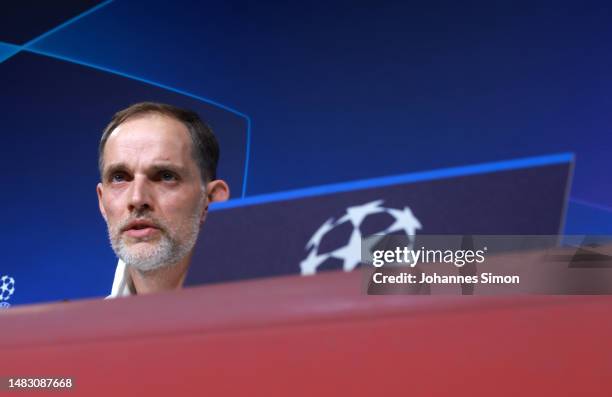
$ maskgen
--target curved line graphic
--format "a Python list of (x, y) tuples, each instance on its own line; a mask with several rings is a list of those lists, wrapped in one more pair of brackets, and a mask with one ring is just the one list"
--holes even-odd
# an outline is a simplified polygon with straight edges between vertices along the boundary
[(45, 38), (61, 30), (83, 18), (91, 14), (108, 5), (115, 0), (107, 0), (76, 16), (66, 21), (52, 29), (45, 32), (24, 44), (23, 47), (28, 47)]
[(217, 107), (230, 112), (239, 116), (245, 118), (247, 125), (246, 138), (245, 161), (241, 197), (246, 198), (247, 181), (250, 158), (251, 134), (251, 120), (249, 116), (237, 110), (213, 100), (145, 78), (123, 72), (110, 68), (73, 58), (34, 48), (32, 46), (41, 40), (67, 27), (81, 19), (99, 10), (112, 3), (115, 0), (107, 0), (76, 16), (20, 46), (8, 43), (0, 43), (15, 49), (14, 53), (0, 61), (0, 63), (22, 51), (31, 53), (75, 64), (133, 80), (186, 96)]
[(257, 195), (215, 204), (210, 210), (220, 210), (302, 198), (327, 195), (355, 190), (394, 185), (459, 177), (469, 175), (474, 175), (511, 170), (552, 165), (566, 163), (572, 163), (574, 159), (574, 153), (561, 153), (555, 154), (506, 160), (420, 171), (404, 174), (394, 175), (314, 186), (304, 188)]
[(585, 200), (578, 198), (572, 197), (571, 196), (570, 201), (574, 203), (586, 206), (599, 210), (612, 213), (612, 207), (610, 207)]

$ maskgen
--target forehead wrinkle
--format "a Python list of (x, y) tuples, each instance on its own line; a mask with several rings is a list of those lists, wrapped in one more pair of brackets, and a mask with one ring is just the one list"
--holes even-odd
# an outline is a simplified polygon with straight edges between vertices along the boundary
[[(130, 120), (126, 125), (122, 124), (113, 131), (107, 143), (105, 154), (121, 154), (121, 152), (128, 152), (128, 157), (139, 156), (144, 153), (147, 157), (151, 157), (151, 161), (179, 161), (184, 162), (185, 158), (192, 158), (190, 138), (187, 131), (183, 136), (183, 140), (176, 136), (177, 131), (158, 124), (150, 126), (134, 126), (132, 122), (137, 122), (141, 120)], [(170, 121), (169, 119), (163, 122)]]

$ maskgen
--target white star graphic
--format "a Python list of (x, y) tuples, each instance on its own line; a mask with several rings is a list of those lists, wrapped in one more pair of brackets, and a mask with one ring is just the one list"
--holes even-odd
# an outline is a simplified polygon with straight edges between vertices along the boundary
[(323, 236), (335, 226), (334, 218), (332, 217), (327, 220), (313, 235), (307, 244), (306, 247), (307, 250), (314, 246), (318, 246)]
[(332, 252), (331, 255), (332, 257), (337, 258), (343, 260), (344, 265), (343, 266), (343, 271), (352, 271), (361, 261), (361, 234), (358, 229), (354, 229), (352, 233), (349, 241), (347, 245), (343, 247)]
[(370, 215), (382, 212), (386, 210), (380, 206), (383, 202), (383, 200), (377, 200), (358, 206), (350, 207), (346, 209), (346, 214), (337, 221), (337, 224), (350, 220), (355, 227), (359, 227), (364, 218)]
[(329, 254), (319, 255), (316, 253), (316, 249), (312, 249), (307, 257), (300, 263), (301, 273), (303, 275), (311, 275), (315, 274), (317, 267), (331, 255)]
[(392, 233), (398, 231), (403, 231), (409, 236), (411, 241), (413, 240), (417, 229), (421, 229), (422, 226), (418, 219), (413, 215), (412, 211), (408, 207), (404, 207), (403, 211), (391, 208), (387, 208), (387, 211), (395, 218), (395, 222), (390, 226), (387, 229), (383, 234)]

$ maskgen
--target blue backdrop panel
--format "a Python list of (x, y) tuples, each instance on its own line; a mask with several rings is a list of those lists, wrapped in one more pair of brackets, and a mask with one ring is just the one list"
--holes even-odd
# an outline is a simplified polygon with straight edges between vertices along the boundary
[[(223, 206), (210, 214), (198, 244), (188, 278), (189, 285), (293, 273), (312, 274), (312, 270), (342, 269), (351, 270), (359, 261), (361, 251), (360, 240), (352, 239), (387, 231), (408, 234), (494, 234), (525, 235), (534, 234), (555, 235), (562, 229), (572, 165), (571, 156), (562, 155), (483, 165), (461, 170), (451, 169), (435, 172), (356, 182), (323, 189), (278, 194), (247, 199)], [(325, 253), (337, 252), (327, 259)]]
[(36, 43), (31, 49), (105, 66), (195, 92), (246, 113), (253, 119), (253, 151), (247, 194), (259, 194), (323, 184), (481, 162), (570, 151), (577, 154), (572, 197), (612, 207), (612, 184), (609, 177), (610, 159), (605, 147), (611, 147), (612, 55), (610, 48), (612, 4), (600, 2), (495, 2), (481, 0), (467, 3), (452, 1), (422, 2), (401, 1), (249, 2), (148, 2), (145, 9), (140, 1), (118, 0)]

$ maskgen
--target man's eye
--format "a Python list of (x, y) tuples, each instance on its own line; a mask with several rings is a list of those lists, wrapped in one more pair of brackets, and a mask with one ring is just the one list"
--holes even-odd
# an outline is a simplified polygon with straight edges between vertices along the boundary
[(117, 173), (112, 175), (111, 176), (111, 182), (117, 183), (118, 182), (122, 182), (125, 180), (125, 176), (121, 173)]
[(177, 178), (175, 174), (171, 172), (165, 171), (164, 171), (160, 173), (160, 176), (161, 180), (166, 181), (173, 181), (177, 180)]

